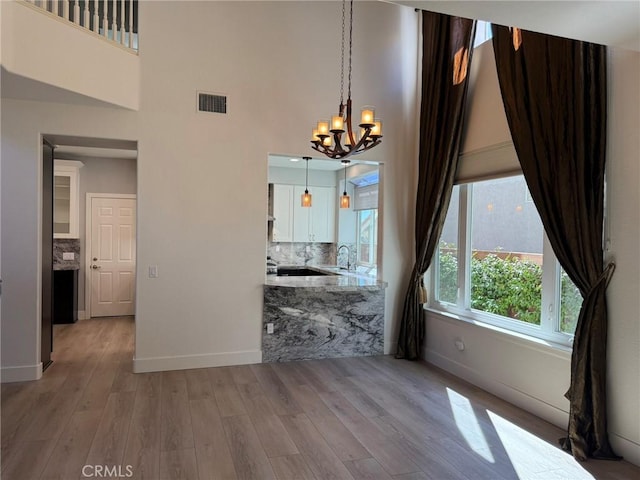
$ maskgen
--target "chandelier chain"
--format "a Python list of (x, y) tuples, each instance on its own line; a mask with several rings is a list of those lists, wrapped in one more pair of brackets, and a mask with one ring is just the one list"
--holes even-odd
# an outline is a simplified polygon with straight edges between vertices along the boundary
[(344, 102), (343, 98), (344, 84), (344, 64), (345, 42), (345, 0), (343, 0), (342, 5), (342, 25), (341, 48), (341, 62), (340, 66), (341, 70), (340, 91), (340, 104), (342, 105)]
[(349, 58), (348, 79), (348, 98), (351, 99), (351, 91), (352, 69), (352, 43), (353, 21), (353, 0), (350, 0), (350, 13), (349, 22), (350, 26), (349, 31)]

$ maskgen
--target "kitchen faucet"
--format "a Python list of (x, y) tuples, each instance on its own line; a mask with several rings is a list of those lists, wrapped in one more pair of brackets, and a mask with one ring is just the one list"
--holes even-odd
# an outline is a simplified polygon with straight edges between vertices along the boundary
[(347, 250), (347, 266), (346, 268), (348, 272), (350, 269), (350, 250), (348, 246), (343, 244), (344, 245), (339, 246), (338, 250), (337, 251), (337, 257), (338, 257), (342, 248), (346, 248)]

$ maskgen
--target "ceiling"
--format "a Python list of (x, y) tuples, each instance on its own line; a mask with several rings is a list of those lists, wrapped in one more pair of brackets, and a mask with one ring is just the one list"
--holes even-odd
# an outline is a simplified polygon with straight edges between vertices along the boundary
[(44, 135), (44, 139), (54, 146), (54, 159), (77, 160), (85, 160), (93, 158), (118, 159), (137, 160), (137, 142), (130, 140), (113, 139), (89, 137), (84, 137), (64, 135)]
[(528, 30), (633, 50), (640, 51), (640, 2), (636, 0), (628, 1), (506, 1), (470, 1), (388, 0), (389, 2), (425, 10), (481, 20), (508, 26), (515, 26)]
[[(299, 156), (269, 154), (268, 158), (269, 162), (269, 166), (273, 167), (290, 168), (306, 168), (306, 162)], [(309, 170), (313, 170), (336, 171), (342, 169), (344, 165), (340, 161), (321, 157), (314, 157), (309, 162)], [(378, 164), (372, 162), (351, 160), (350, 165), (359, 164)], [(297, 162), (291, 161), (292, 158), (298, 160)]]

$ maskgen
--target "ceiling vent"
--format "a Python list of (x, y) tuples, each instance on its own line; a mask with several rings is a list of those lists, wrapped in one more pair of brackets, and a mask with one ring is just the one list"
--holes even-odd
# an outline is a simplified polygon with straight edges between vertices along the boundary
[(223, 95), (204, 93), (198, 92), (198, 112), (205, 112), (218, 113), (227, 114), (227, 97)]

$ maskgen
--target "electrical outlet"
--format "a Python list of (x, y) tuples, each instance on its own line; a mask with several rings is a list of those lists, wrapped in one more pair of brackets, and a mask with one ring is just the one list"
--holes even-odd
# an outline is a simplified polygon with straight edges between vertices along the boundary
[(273, 334), (274, 332), (274, 324), (272, 323), (267, 323), (267, 334)]
[(149, 269), (148, 274), (149, 278), (158, 278), (159, 274), (158, 273), (158, 269), (157, 265), (151, 265), (153, 266), (149, 266)]
[(71, 260), (71, 261), (75, 260), (75, 256), (74, 252), (63, 252), (62, 257), (63, 260)]

